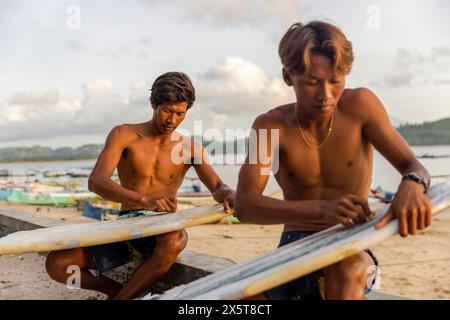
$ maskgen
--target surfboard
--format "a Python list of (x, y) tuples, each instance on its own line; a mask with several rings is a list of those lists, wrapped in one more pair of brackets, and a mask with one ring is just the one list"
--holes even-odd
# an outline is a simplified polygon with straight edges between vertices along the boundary
[(181, 197), (177, 196), (177, 202), (180, 204), (185, 204), (197, 206), (202, 206), (214, 204), (215, 202), (214, 198), (211, 196), (202, 196), (198, 197), (190, 196), (183, 196)]
[[(345, 229), (339, 225), (330, 228), (277, 249), (264, 255), (260, 256), (184, 285), (172, 289), (161, 295), (148, 295), (143, 299), (193, 299), (197, 300), (234, 299), (248, 298), (340, 261), (398, 233), (398, 223), (396, 219), (378, 231), (374, 227), (386, 212), (388, 205), (375, 211), (375, 218), (369, 222), (350, 229)], [(432, 201), (434, 215), (450, 207), (450, 181), (431, 187), (429, 194)]]
[(0, 239), (0, 255), (27, 253), (30, 252), (42, 252), (83, 247), (129, 240), (165, 233), (190, 227), (195, 225), (211, 223), (219, 221), (229, 215), (224, 212), (222, 203), (208, 206), (192, 208), (192, 209), (181, 210), (175, 213), (169, 213), (119, 220), (112, 220), (108, 221), (66, 225), (29, 231), (16, 232)]
[[(222, 204), (210, 204), (215, 201), (211, 195), (206, 197), (185, 197), (180, 200), (188, 200), (202, 206), (179, 211), (175, 213), (160, 214), (123, 220), (111, 220), (100, 222), (67, 225), (27, 231), (16, 232), (0, 239), (0, 255), (15, 254), (34, 252), (43, 252), (84, 247), (130, 240), (169, 232), (186, 228), (197, 225), (218, 222), (231, 215), (224, 212)], [(271, 197), (280, 197), (282, 192), (275, 192)]]
[[(186, 193), (178, 195), (177, 194), (177, 199), (178, 203), (182, 204), (186, 204), (198, 206), (202, 206), (214, 204), (215, 202), (214, 198), (210, 195), (206, 194), (207, 195), (202, 194), (198, 195), (198, 196), (194, 194), (190, 195)], [(267, 195), (274, 198), (281, 199), (283, 198), (283, 194), (282, 191), (277, 191), (275, 192)]]

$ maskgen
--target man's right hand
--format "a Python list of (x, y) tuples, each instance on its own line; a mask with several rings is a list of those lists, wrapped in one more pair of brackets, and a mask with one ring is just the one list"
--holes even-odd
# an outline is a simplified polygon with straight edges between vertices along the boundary
[(340, 223), (346, 227), (350, 228), (358, 224), (364, 223), (373, 218), (373, 214), (370, 210), (367, 200), (353, 195), (347, 195), (331, 200), (323, 200), (320, 209), (322, 218), (326, 224), (333, 225)]
[(150, 210), (160, 212), (176, 212), (178, 208), (177, 207), (177, 200), (174, 196), (173, 198), (169, 198), (165, 197), (157, 199), (148, 197), (144, 197), (143, 199), (144, 207), (145, 210)]

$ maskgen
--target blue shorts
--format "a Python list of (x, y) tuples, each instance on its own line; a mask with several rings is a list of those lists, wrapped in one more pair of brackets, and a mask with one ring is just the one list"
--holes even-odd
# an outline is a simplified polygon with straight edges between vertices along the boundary
[[(93, 254), (94, 262), (96, 266), (98, 274), (102, 274), (108, 271), (132, 261), (137, 258), (148, 258), (153, 252), (156, 242), (155, 236), (151, 236), (143, 238), (107, 244), (88, 247), (92, 254)], [(128, 211), (123, 211), (119, 213), (119, 217), (123, 215), (128, 215), (128, 217), (136, 217), (141, 215), (138, 210), (132, 210)]]
[[(319, 270), (297, 279), (274, 288), (266, 292), (265, 293), (269, 299), (274, 300), (324, 300), (324, 275), (322, 270)], [(308, 232), (290, 231), (282, 234), (279, 246), (280, 247), (308, 236), (314, 234), (314, 232)], [(365, 251), (370, 255), (374, 262), (374, 265), (378, 267), (378, 262), (376, 258), (370, 250), (366, 249)], [(365, 294), (369, 293), (372, 289), (366, 288)], [(376, 277), (375, 276), (373, 283), (374, 285)]]

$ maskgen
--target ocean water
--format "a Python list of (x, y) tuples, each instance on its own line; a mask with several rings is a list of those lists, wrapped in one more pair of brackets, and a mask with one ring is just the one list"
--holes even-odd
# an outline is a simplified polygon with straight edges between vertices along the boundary
[[(382, 155), (377, 152), (374, 152), (374, 164), (371, 187), (375, 187), (380, 186), (387, 190), (395, 192), (400, 182), (401, 176), (396, 170)], [(418, 159), (427, 169), (431, 176), (444, 175), (450, 175), (450, 157), (446, 157), (448, 158)], [(224, 181), (224, 182), (234, 187), (237, 185), (237, 180), (240, 166), (232, 165), (213, 166)], [(441, 146), (417, 146), (411, 147), (415, 155), (419, 157), (426, 154), (430, 155), (441, 156), (446, 155), (450, 156), (450, 145), (443, 145)], [(271, 176), (265, 191), (266, 195), (275, 192), (280, 189), (275, 179)], [(192, 175), (196, 175), (194, 171)]]
[[(42, 170), (60, 170), (74, 168), (80, 168), (93, 167), (96, 160), (77, 160), (75, 161), (34, 162), (6, 163), (0, 163), (0, 169), (6, 169), (15, 174), (22, 174), (31, 169)], [(374, 152), (374, 166), (372, 183), (372, 187), (382, 186), (384, 189), (395, 191), (400, 181), (400, 175), (379, 153)], [(237, 186), (237, 182), (240, 165), (230, 164), (213, 164), (220, 163), (221, 158), (217, 157), (212, 157), (213, 166), (223, 181), (234, 188)], [(450, 175), (450, 158), (428, 158), (426, 159), (419, 159), (428, 170), (432, 176), (439, 175)], [(425, 154), (439, 156), (446, 155), (450, 155), (450, 145), (443, 145), (441, 146), (415, 146), (411, 148), (417, 157)], [(265, 193), (271, 193), (280, 189), (274, 179), (271, 175)], [(196, 174), (194, 169), (189, 169), (187, 177), (195, 177)], [(238, 160), (245, 158), (245, 155), (237, 155)], [(228, 155), (231, 161), (234, 155)], [(186, 185), (192, 182), (186, 181)], [(85, 179), (80, 179), (85, 183)], [(63, 180), (68, 178), (59, 178)]]
[[(418, 159), (427, 169), (430, 175), (431, 176), (450, 175), (450, 149), (450, 145), (440, 145), (438, 146), (415, 146), (411, 147), (415, 155), (419, 157), (423, 155), (445, 156), (449, 156), (445, 158), (436, 158), (430, 159), (431, 158)], [(388, 190), (395, 191), (400, 181), (400, 175), (390, 163), (377, 152), (374, 155), (374, 169), (373, 173), (372, 186), (381, 186)]]

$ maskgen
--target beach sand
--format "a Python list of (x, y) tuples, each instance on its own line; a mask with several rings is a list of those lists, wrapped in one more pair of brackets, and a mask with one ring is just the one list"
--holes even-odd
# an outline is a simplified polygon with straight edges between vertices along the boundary
[[(386, 240), (382, 243), (371, 248), (379, 260), (381, 267), (381, 285), (378, 291), (414, 299), (450, 299), (450, 209), (434, 218), (432, 226), (413, 237), (402, 238), (398, 236)], [(246, 224), (227, 225), (223, 224), (198, 226), (188, 229), (189, 239), (187, 249), (201, 253), (225, 257), (236, 262), (240, 262), (272, 250), (276, 248), (282, 229), (281, 225), (265, 226)], [(69, 290), (66, 286), (52, 281), (46, 274), (44, 265), (45, 257), (37, 254), (25, 254), (16, 256), (0, 256), (0, 299), (105, 299), (104, 295), (92, 291), (82, 290)], [(73, 209), (65, 209), (51, 208), (49, 212), (42, 209), (37, 213), (52, 217), (62, 214), (76, 217), (78, 213)], [(36, 207), (8, 206), (32, 212), (36, 212)]]

